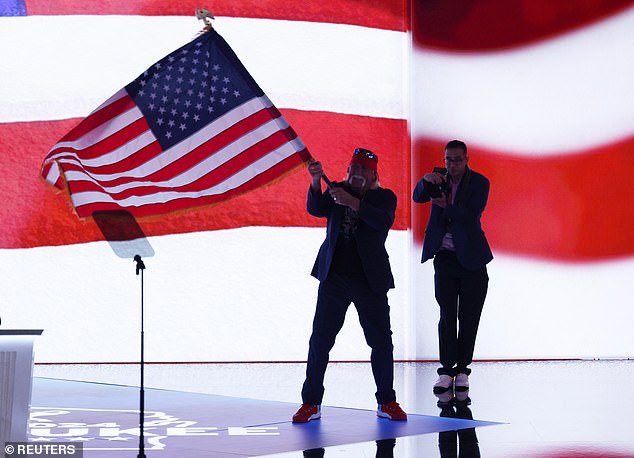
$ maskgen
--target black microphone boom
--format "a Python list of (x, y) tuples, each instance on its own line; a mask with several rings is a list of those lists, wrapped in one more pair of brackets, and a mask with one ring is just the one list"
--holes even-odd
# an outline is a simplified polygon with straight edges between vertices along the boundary
[(136, 275), (139, 275), (139, 271), (146, 268), (145, 267), (145, 266), (140, 255), (136, 254), (133, 259), (136, 263)]

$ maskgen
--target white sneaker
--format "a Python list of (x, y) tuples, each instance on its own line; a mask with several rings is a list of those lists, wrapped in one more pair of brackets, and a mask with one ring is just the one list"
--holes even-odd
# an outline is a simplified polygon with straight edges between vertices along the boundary
[(452, 390), (448, 390), (442, 393), (434, 393), (438, 400), (437, 403), (438, 408), (439, 407), (444, 407), (453, 405), (454, 397), (453, 392)]
[(471, 400), (469, 396), (468, 397), (469, 393), (468, 389), (464, 391), (456, 391), (455, 397), (455, 401), (456, 405), (458, 405), (467, 406), (471, 404)]
[(455, 378), (455, 390), (458, 391), (468, 391), (469, 389), (469, 379), (468, 375), (463, 373), (459, 373)]
[(443, 393), (449, 390), (453, 387), (453, 377), (444, 374), (439, 376), (435, 383), (433, 387), (433, 393), (438, 394)]

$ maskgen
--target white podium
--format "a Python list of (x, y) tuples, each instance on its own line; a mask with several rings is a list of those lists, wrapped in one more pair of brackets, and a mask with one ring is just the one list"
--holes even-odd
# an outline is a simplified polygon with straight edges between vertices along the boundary
[(0, 330), (0, 445), (7, 441), (26, 441), (31, 402), (33, 367), (33, 346), (34, 338), (42, 334), (43, 330)]

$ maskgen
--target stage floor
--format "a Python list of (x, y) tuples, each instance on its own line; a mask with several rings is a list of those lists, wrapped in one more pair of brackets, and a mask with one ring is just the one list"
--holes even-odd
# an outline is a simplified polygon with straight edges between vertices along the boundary
[[(262, 456), (284, 452), (299, 451), (447, 431), (461, 430), (490, 425), (494, 423), (436, 416), (411, 415), (406, 423), (377, 418), (375, 411), (322, 406), (322, 419), (305, 424), (292, 424), (290, 418), (298, 406), (291, 403), (154, 389), (145, 389), (145, 449), (148, 456), (190, 458), (205, 457), (239, 457)], [(34, 384), (34, 396), (31, 412), (30, 440), (39, 442), (60, 441), (82, 442), (87, 457), (128, 456), (139, 447), (139, 389), (133, 387), (51, 379), (36, 378)]]
[[(634, 402), (628, 390), (634, 373), (634, 360), (609, 361), (503, 362), (474, 364), (470, 391), (471, 405), (451, 404), (437, 405), (439, 399), (430, 391), (435, 377), (435, 363), (397, 363), (395, 383), (400, 403), (411, 416), (407, 423), (376, 418), (371, 372), (368, 363), (331, 363), (328, 370), (322, 420), (295, 426), (289, 420), (298, 406), (304, 364), (287, 363), (146, 365), (146, 456), (178, 458), (267, 456), (274, 457), (448, 457), (452, 456), (471, 457), (634, 457), (634, 437), (632, 433)], [(138, 387), (138, 365), (35, 365), (30, 441), (75, 441), (84, 443), (86, 458), (135, 456), (138, 449)]]

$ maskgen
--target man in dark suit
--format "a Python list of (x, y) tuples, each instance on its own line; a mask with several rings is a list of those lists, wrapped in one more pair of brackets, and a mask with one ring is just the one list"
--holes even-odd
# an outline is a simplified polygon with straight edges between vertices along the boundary
[(440, 308), (440, 319), (438, 327), (440, 361), (441, 367), (437, 370), (439, 377), (434, 386), (435, 394), (450, 390), (465, 391), (469, 388), (470, 365), (472, 361), (477, 331), (488, 287), (488, 277), (486, 265), (493, 257), (481, 226), (480, 219), (487, 203), (490, 185), (487, 178), (469, 168), (467, 164), (469, 159), (466, 144), (458, 140), (451, 140), (444, 150), (446, 170), (438, 169), (423, 176), (416, 186), (413, 195), (413, 200), (419, 203), (432, 202), (431, 211), (424, 238), (422, 263), (433, 257), (435, 273), (435, 296)]
[(302, 405), (293, 418), (293, 422), (302, 423), (321, 418), (320, 407), (324, 392), (323, 382), (330, 351), (343, 324), (348, 306), (353, 302), (357, 310), (366, 341), (371, 348), (371, 365), (377, 388), (378, 416), (394, 420), (406, 420), (407, 416), (397, 403), (393, 383), (393, 348), (387, 291), (395, 286), (385, 245), (388, 232), (394, 222), (397, 199), (393, 191), (379, 187), (377, 168), (378, 160), (376, 153), (358, 147), (353, 154), (345, 181), (332, 184), (326, 192), (322, 192), (321, 179), (324, 174), (322, 165), (316, 161), (309, 163), (308, 170), (312, 179), (307, 198), (307, 211), (314, 216), (327, 218), (327, 236), (320, 249), (311, 274), (320, 282), (307, 363), (306, 377), (302, 390)]

